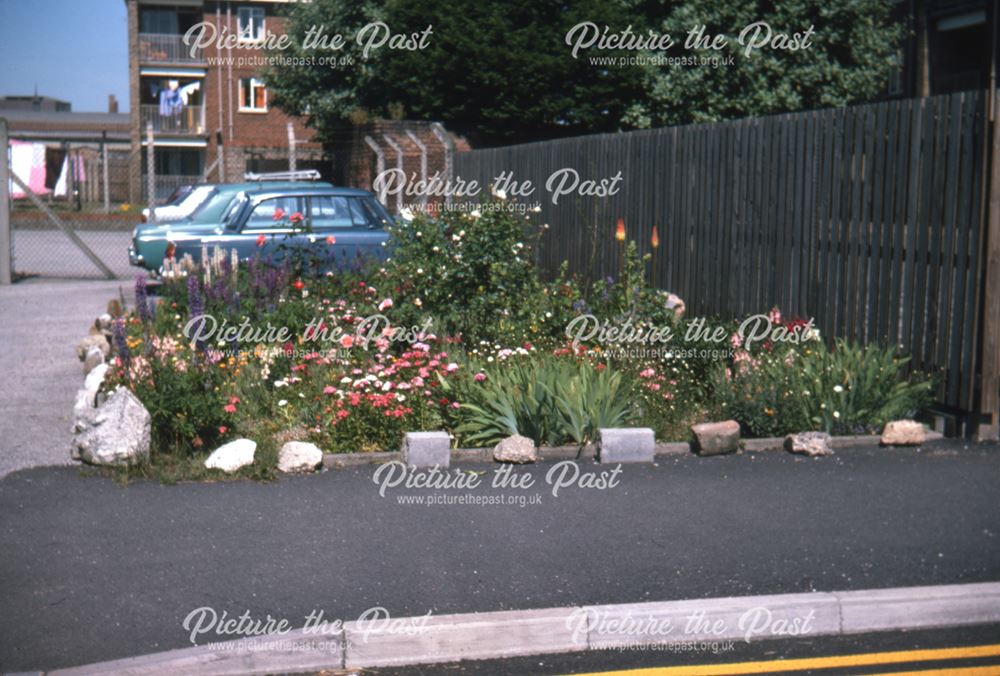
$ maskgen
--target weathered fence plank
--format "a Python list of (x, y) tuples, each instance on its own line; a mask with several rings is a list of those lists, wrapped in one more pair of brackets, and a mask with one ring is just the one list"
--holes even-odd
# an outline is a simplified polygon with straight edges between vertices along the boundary
[[(690, 312), (734, 318), (780, 306), (786, 315), (812, 316), (825, 336), (898, 344), (912, 354), (914, 366), (940, 372), (939, 400), (968, 412), (975, 406), (979, 340), (983, 322), (985, 174), (989, 158), (982, 154), (987, 131), (983, 92), (965, 93), (735, 121), (617, 134), (608, 134), (461, 153), (455, 159), (459, 176), (488, 186), (500, 171), (512, 172), (516, 181), (531, 180), (543, 209), (539, 221), (549, 223), (537, 260), (552, 274), (565, 259), (571, 272), (592, 280), (619, 275), (620, 248), (613, 238), (615, 221), (622, 217), (640, 252), (654, 255), (655, 283), (684, 297)], [(544, 187), (548, 175), (566, 166), (578, 170), (582, 179), (601, 179), (622, 171), (621, 192), (607, 199), (568, 195), (553, 206)], [(661, 245), (653, 251), (649, 238), (655, 226)]]

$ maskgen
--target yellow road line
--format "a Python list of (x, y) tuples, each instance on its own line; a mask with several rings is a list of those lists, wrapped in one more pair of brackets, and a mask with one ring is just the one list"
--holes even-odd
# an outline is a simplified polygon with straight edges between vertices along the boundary
[(978, 667), (949, 668), (899, 672), (888, 672), (877, 676), (997, 676), (1000, 672), (1000, 666), (982, 666)]
[[(821, 669), (881, 665), (898, 663), (980, 658), (1000, 656), (1000, 644), (989, 645), (904, 651), (869, 653), (810, 658), (667, 667), (645, 668), (599, 672), (593, 672), (576, 676), (719, 676), (772, 673), (811, 669)], [(953, 672), (979, 675), (1000, 673), (1000, 667), (981, 667), (993, 671), (975, 672)], [(911, 672), (916, 673), (934, 673), (930, 672)]]

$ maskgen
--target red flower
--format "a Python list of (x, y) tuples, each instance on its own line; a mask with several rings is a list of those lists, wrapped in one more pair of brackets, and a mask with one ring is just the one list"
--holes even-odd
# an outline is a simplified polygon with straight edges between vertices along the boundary
[(224, 435), (227, 433), (228, 429), (226, 426), (220, 426), (218, 429), (220, 435)]
[(266, 242), (266, 238), (264, 234), (260, 234), (256, 239), (256, 245), (259, 247), (263, 247)]
[(302, 213), (295, 211), (288, 219), (293, 223), (298, 223), (304, 220)]
[(236, 413), (237, 409), (235, 405), (233, 404), (228, 404), (223, 407), (224, 411), (231, 414)]
[(282, 208), (278, 207), (275, 211), (273, 215), (273, 221), (279, 221), (284, 218), (285, 214), (284, 210)]
[(336, 237), (331, 235), (326, 238), (326, 241), (328, 245), (332, 245), (336, 243)]
[(293, 286), (296, 290), (300, 291), (304, 288), (304, 284), (301, 279), (297, 279), (293, 284)]

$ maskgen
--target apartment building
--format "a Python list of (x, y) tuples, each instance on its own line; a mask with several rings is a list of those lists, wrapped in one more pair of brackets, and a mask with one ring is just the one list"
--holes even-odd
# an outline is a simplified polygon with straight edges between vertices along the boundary
[[(151, 127), (157, 197), (167, 195), (178, 185), (205, 180), (218, 182), (241, 180), (246, 172), (288, 170), (291, 142), (295, 145), (296, 168), (318, 168), (326, 175), (322, 146), (312, 140), (312, 132), (300, 120), (288, 116), (270, 104), (268, 90), (258, 76), (260, 67), (252, 61), (264, 55), (258, 47), (266, 33), (282, 34), (283, 20), (278, 11), (288, 0), (221, 0), (213, 2), (198, 0), (127, 0), (132, 147), (144, 150), (133, 154), (132, 173), (142, 195), (147, 193), (148, 131)], [(189, 46), (182, 41), (186, 31), (204, 22), (207, 29), (240, 36), (235, 47), (219, 48), (214, 43), (203, 48)]]

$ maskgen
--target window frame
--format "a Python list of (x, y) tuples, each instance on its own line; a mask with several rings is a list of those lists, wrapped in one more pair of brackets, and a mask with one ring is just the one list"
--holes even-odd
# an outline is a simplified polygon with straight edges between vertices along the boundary
[(301, 200), (307, 199), (301, 195), (276, 195), (252, 203), (240, 230), (242, 234), (254, 235), (265, 234), (300, 234), (305, 232), (305, 227), (301, 225), (297, 227), (287, 220), (291, 212), (286, 212), (282, 225), (278, 225), (273, 219), (270, 223), (254, 223), (252, 219), (256, 209), (267, 202), (290, 199)]
[[(252, 76), (247, 78), (239, 78), (238, 82), (239, 90), (239, 100), (238, 111), (244, 113), (268, 113), (268, 95), (267, 88), (264, 82), (256, 77)], [(245, 106), (243, 93), (244, 87), (244, 82), (248, 82), (248, 90), (245, 100), (252, 104), (254, 101), (253, 93), (257, 87), (263, 90), (263, 107)]]
[[(248, 6), (244, 5), (237, 8), (237, 28), (238, 42), (243, 44), (264, 42), (266, 35), (266, 13), (263, 7)], [(260, 17), (260, 25), (258, 30), (255, 35), (244, 36), (244, 29), (247, 28), (253, 32), (254, 19), (258, 16)], [(247, 26), (244, 18), (245, 13), (250, 22)]]

